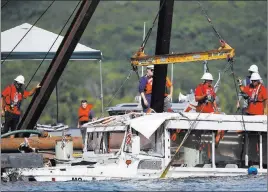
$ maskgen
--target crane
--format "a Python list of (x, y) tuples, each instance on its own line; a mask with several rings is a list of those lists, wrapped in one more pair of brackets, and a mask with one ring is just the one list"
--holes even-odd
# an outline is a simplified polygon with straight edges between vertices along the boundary
[(227, 61), (231, 61), (235, 55), (235, 49), (233, 48), (223, 40), (220, 40), (220, 42), (221, 46), (217, 49), (206, 51), (200, 52), (184, 53), (180, 53), (168, 54), (162, 55), (148, 56), (144, 53), (142, 48), (131, 57), (131, 64), (134, 66), (143, 66), (165, 64), (182, 63), (200, 61), (219, 60), (223, 59), (227, 59)]

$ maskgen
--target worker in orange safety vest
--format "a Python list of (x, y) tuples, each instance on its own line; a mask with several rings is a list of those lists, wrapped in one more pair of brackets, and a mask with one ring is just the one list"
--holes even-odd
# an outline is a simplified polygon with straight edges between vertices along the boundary
[(268, 105), (267, 94), (267, 90), (261, 82), (262, 78), (260, 77), (259, 73), (252, 73), (250, 80), (251, 80), (251, 84), (244, 86), (242, 85), (242, 81), (243, 80), (239, 79), (239, 86), (240, 90), (248, 96), (247, 98), (248, 102), (248, 106), (246, 110), (246, 115), (262, 115), (267, 114)]
[[(210, 73), (204, 73), (204, 74), (201, 79), (205, 81), (204, 82), (198, 85), (196, 89), (195, 90), (195, 99), (198, 103), (197, 108), (196, 106), (196, 111), (200, 113), (219, 113), (217, 108), (216, 99), (216, 94), (212, 85), (213, 77)], [(218, 130), (215, 138), (216, 146), (217, 147), (221, 139), (223, 138), (224, 134), (224, 130)]]
[[(41, 87), (39, 84), (34, 88), (30, 91), (26, 91), (23, 86), (25, 81), (25, 79), (21, 74), (14, 79), (14, 83), (10, 85), (9, 85), (2, 91), (1, 100), (1, 104), (2, 114), (5, 118), (4, 126), (2, 131), (2, 134), (7, 133), (9, 130), (14, 131), (16, 130), (18, 122), (19, 122), (21, 114), (21, 110), (20, 109), (23, 99), (25, 99), (30, 96), (31, 96), (35, 93), (37, 89)], [(11, 138), (14, 138), (14, 135), (12, 135)]]

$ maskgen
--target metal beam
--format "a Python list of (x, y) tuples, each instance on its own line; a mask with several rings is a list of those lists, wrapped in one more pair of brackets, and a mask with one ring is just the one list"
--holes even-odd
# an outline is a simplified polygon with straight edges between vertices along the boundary
[[(156, 44), (155, 55), (167, 54), (169, 53), (170, 43), (171, 32), (172, 26), (172, 22), (173, 10), (174, 0), (160, 0), (160, 9), (162, 4), (163, 4), (163, 6), (161, 10), (160, 10), (158, 23), (157, 40)], [(153, 84), (152, 93), (151, 108), (152, 108), (157, 112), (163, 112), (165, 87), (167, 72), (167, 65), (155, 65), (154, 69)]]
[[(99, 3), (99, 0), (93, 0), (91, 1), (87, 0), (83, 0), (80, 7), (75, 16), (66, 34), (57, 51), (55, 56), (52, 61), (46, 73), (41, 82), (42, 87), (38, 90), (34, 96), (18, 126), (18, 129), (34, 129), (35, 126), (39, 118), (51, 95), (72, 54), (89, 22)], [(23, 136), (29, 136), (28, 134)]]

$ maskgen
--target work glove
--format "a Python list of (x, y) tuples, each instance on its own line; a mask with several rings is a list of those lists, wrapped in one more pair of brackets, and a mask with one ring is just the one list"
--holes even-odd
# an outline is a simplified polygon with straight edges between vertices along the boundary
[(239, 77), (237, 80), (239, 86), (242, 86), (242, 81)]
[(213, 96), (209, 95), (207, 95), (207, 101), (213, 103), (215, 99)]
[(240, 95), (246, 100), (250, 97), (245, 93), (241, 92)]
[(39, 82), (36, 87), (36, 89), (40, 88), (41, 87)]

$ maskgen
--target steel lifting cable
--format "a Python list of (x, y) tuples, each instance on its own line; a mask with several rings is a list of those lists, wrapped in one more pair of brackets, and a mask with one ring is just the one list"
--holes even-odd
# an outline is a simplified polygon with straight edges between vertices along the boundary
[(7, 0), (1, 7), (1, 9), (7, 5), (10, 1), (11, 0)]
[[(244, 148), (244, 144), (246, 143), (247, 145), (246, 140), (247, 136), (248, 138), (248, 133), (245, 127), (244, 117), (243, 112), (243, 110), (241, 110), (242, 124), (242, 126), (245, 132), (244, 131), (243, 143), (241, 152), (240, 157), (241, 163), (243, 159)], [(231, 67), (233, 79), (236, 90), (237, 101), (238, 99), (239, 101), (239, 94), (237, 89), (237, 85), (235, 80), (235, 76), (233, 68), (233, 62)]]
[[(248, 134), (246, 129), (245, 126), (243, 111), (244, 110), (241, 110), (242, 124), (242, 126), (245, 132), (244, 132), (245, 134), (243, 140), (243, 146), (241, 151), (240, 158), (241, 162), (242, 162), (244, 150), (244, 145), (246, 141), (246, 137), (248, 137)], [(237, 100), (239, 100), (239, 94), (237, 89), (237, 85), (235, 80), (235, 76), (233, 68), (233, 61), (231, 61), (231, 70), (233, 79), (236, 92)]]
[(36, 24), (43, 16), (53, 4), (55, 1), (56, 0), (53, 0), (51, 4), (50, 2), (50, 4), (46, 9), (39, 17), (35, 22), (26, 33), (15, 46), (9, 53), (1, 63), (2, 65), (6, 60), (11, 54), (20, 43), (31, 30)]
[[(57, 37), (54, 41), (50, 48), (43, 59), (40, 63), (39, 65), (32, 76), (30, 80), (26, 86), (25, 88), (26, 90), (28, 86), (31, 82), (34, 77), (41, 66), (42, 64), (45, 60), (50, 51), (58, 39), (64, 29), (68, 23), (78, 7), (81, 2), (80, 0), (69, 17), (62, 28)], [(58, 98), (58, 87), (56, 84), (56, 108), (57, 114), (56, 118), (56, 122), (57, 124), (59, 119), (58, 112), (59, 114)]]
[(75, 12), (81, 2), (82, 1), (79, 1), (72, 13), (69, 17), (67, 21), (65, 23), (58, 35), (56, 39), (54, 41), (50, 48), (41, 62), (36, 70), (32, 76), (30, 80), (26, 86), (25, 89), (26, 89), (34, 77), (41, 66), (41, 65), (44, 61), (52, 48), (61, 34), (64, 29), (71, 18)]
[[(129, 79), (130, 79), (131, 76), (133, 72), (133, 69), (131, 69), (128, 75), (121, 85), (120, 86), (112, 97), (111, 100), (110, 100), (105, 108), (109, 107), (109, 106), (118, 93), (127, 81)], [(101, 117), (103, 116), (104, 112), (102, 112)]]
[(215, 28), (213, 24), (211, 19), (209, 18), (207, 13), (205, 9), (203, 8), (202, 4), (198, 1), (197, 1), (199, 5), (202, 10), (202, 11), (207, 19), (207, 20), (211, 25), (215, 33), (219, 39), (219, 40), (223, 40), (222, 36), (221, 36), (217, 30)]
[[(236, 81), (235, 80), (235, 76), (233, 68), (233, 61), (231, 61), (231, 71), (232, 75), (235, 88), (236, 92), (237, 100), (239, 100), (239, 93), (237, 87)], [(242, 121), (244, 130), (246, 132), (245, 124), (243, 115), (243, 111), (241, 110)]]
[[(151, 27), (150, 28), (147, 33), (140, 47), (139, 51), (143, 51), (151, 34), (153, 27), (154, 29), (155, 23), (156, 21), (166, 1), (167, 0), (164, 0), (159, 9), (155, 17)], [(140, 77), (139, 75), (137, 66), (133, 66), (132, 64), (132, 68), (134, 69), (132, 69), (136, 74), (139, 82)]]
[(144, 50), (145, 47), (149, 38), (153, 28), (155, 24), (157, 17), (158, 19), (159, 14), (163, 7), (163, 5), (164, 5), (166, 0), (164, 0), (160, 7), (160, 9), (159, 9), (157, 14), (154, 19), (153, 23), (151, 27), (148, 31), (141, 45), (141, 50)]

